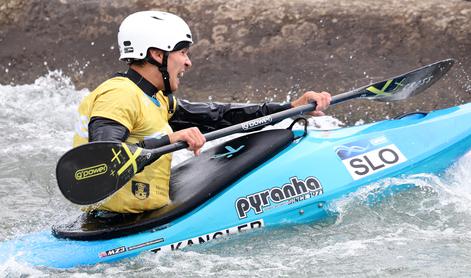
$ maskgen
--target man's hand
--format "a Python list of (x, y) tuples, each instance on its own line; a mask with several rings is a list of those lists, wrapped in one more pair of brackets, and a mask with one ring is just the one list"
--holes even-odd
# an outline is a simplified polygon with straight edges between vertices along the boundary
[(326, 110), (329, 105), (331, 101), (331, 97), (330, 93), (326, 92), (317, 93), (313, 91), (309, 91), (304, 93), (301, 97), (291, 102), (291, 107), (295, 107), (303, 105), (310, 103), (314, 101), (317, 103), (316, 110), (310, 113), (310, 115), (315, 116), (322, 116), (325, 114), (321, 111)]
[(169, 137), (170, 143), (174, 143), (178, 141), (182, 141), (186, 142), (189, 146), (188, 149), (192, 151), (193, 151), (196, 156), (200, 154), (201, 153), (201, 149), (204, 144), (206, 141), (205, 137), (203, 135), (198, 128), (194, 127), (185, 129), (169, 134)]

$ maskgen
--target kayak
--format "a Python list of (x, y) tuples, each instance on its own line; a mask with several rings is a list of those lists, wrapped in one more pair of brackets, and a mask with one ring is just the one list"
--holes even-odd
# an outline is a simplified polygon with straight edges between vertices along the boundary
[[(55, 268), (67, 268), (115, 261), (135, 256), (145, 251), (157, 253), (169, 250), (178, 250), (191, 245), (200, 244), (229, 235), (256, 229), (308, 223), (327, 218), (329, 204), (364, 186), (385, 178), (421, 173), (441, 173), (459, 158), (471, 149), (471, 103), (427, 113), (412, 113), (390, 120), (331, 130), (303, 130), (279, 129), (260, 131), (231, 140), (214, 147), (176, 167), (172, 176), (171, 204), (156, 211), (135, 215), (97, 215), (85, 214), (75, 221), (54, 226), (51, 231), (38, 232), (0, 243), (0, 262), (12, 259), (20, 263)], [(146, 186), (136, 182), (136, 196), (146, 196)], [(98, 168), (80, 172), (80, 177), (101, 174)]]

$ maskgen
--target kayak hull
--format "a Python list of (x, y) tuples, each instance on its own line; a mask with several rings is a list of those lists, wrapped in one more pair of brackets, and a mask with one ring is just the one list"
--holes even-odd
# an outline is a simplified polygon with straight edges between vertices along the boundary
[(421, 173), (441, 173), (471, 148), (471, 103), (460, 106), (431, 112), (427, 114), (413, 114), (397, 120), (388, 120), (365, 125), (326, 131), (309, 131), (307, 136), (296, 141), (191, 212), (167, 224), (140, 233), (113, 239), (90, 241), (81, 241), (56, 238), (48, 231), (26, 235), (0, 244), (0, 261), (13, 260), (33, 265), (57, 268), (67, 268), (113, 261), (134, 256), (144, 251), (161, 252), (167, 250), (177, 250), (189, 245), (200, 244), (227, 235), (265, 227), (312, 222), (325, 218), (328, 214), (327, 208), (330, 203), (366, 185), (384, 178)]

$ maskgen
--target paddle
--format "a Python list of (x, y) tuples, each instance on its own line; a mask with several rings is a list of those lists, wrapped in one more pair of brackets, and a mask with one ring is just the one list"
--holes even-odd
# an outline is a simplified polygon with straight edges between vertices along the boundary
[[(158, 159), (161, 155), (189, 147), (185, 142), (179, 142), (154, 149), (143, 149), (136, 146), (118, 142), (93, 142), (76, 147), (64, 154), (57, 163), (56, 174), (59, 187), (64, 196), (73, 203), (84, 205), (92, 204), (102, 200), (117, 191), (129, 181), (132, 177), (146, 166)], [(431, 64), (390, 79), (362, 87), (348, 92), (333, 96), (331, 104), (337, 104), (351, 99), (362, 98), (380, 101), (392, 101), (405, 99), (423, 91), (443, 76), (455, 62), (451, 58)], [(205, 134), (205, 139), (209, 141), (236, 133), (250, 131), (267, 125), (276, 123), (284, 119), (315, 110), (316, 104), (312, 103), (283, 111), (238, 124)]]

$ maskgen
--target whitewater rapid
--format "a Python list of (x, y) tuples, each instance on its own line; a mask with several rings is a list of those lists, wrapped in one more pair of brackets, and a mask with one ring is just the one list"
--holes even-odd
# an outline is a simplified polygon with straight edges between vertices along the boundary
[[(106, 277), (111, 276), (156, 277), (230, 277), (247, 276), (254, 277), (279, 276), (286, 277), (399, 276), (467, 276), (471, 271), (471, 170), (471, 155), (467, 154), (440, 176), (426, 174), (386, 179), (362, 188), (330, 205), (329, 210), (332, 216), (323, 222), (275, 229), (268, 229), (232, 236), (174, 252), (157, 254), (145, 253), (140, 256), (115, 263), (65, 270), (35, 268), (17, 263), (13, 258), (0, 266), (0, 275), (10, 277), (44, 277), (52, 275), (59, 277)], [(76, 90), (70, 80), (57, 70), (37, 79), (32, 85), (0, 85), (0, 128), (2, 139), (0, 143), (0, 240), (4, 241), (27, 233), (49, 229), (52, 224), (67, 218), (73, 219), (80, 213), (78, 207), (65, 200), (58, 190), (55, 179), (55, 166), (58, 159), (72, 144), (73, 126), (78, 103), (90, 90)], [(326, 129), (339, 127), (341, 123), (330, 117), (321, 117), (310, 121), (312, 128)], [(396, 185), (405, 183), (413, 185), (412, 189), (384, 198), (384, 192)], [(193, 156), (189, 151), (181, 151), (174, 154), (174, 165)], [(277, 126), (286, 127), (291, 123), (288, 119)], [(207, 144), (206, 148), (218, 144), (219, 140)]]

